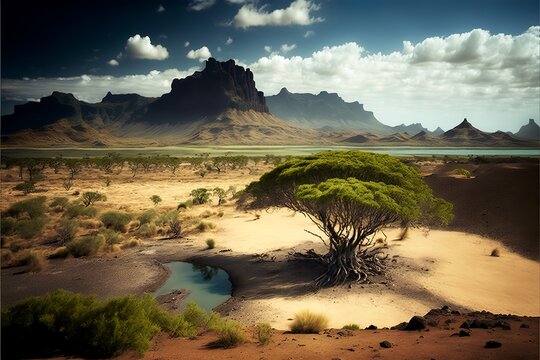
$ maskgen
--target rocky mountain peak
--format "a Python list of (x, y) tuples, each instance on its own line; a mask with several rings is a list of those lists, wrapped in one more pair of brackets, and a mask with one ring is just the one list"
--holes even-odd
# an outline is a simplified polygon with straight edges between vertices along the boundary
[(471, 128), (473, 127), (471, 123), (466, 119), (468, 118), (464, 118), (464, 119), (458, 126), (454, 127), (459, 129), (463, 128)]

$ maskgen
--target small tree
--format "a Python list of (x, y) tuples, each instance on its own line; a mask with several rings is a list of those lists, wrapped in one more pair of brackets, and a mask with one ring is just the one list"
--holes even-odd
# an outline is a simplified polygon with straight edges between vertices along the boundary
[(218, 205), (224, 204), (226, 201), (227, 192), (223, 189), (219, 187), (217, 187), (213, 189), (213, 195), (218, 197)]
[(22, 191), (24, 195), (35, 192), (36, 190), (34, 181), (25, 181), (22, 183), (20, 183), (16, 185), (13, 189), (15, 190)]
[(82, 196), (82, 202), (85, 207), (88, 207), (94, 204), (95, 202), (100, 201), (106, 201), (107, 199), (105, 195), (101, 193), (97, 192), (84, 192)]
[(65, 190), (68, 191), (72, 188), (73, 184), (73, 180), (70, 178), (63, 180), (63, 184), (62, 184)]
[(384, 267), (380, 257), (381, 249), (374, 240), (376, 233), (384, 227), (393, 224), (419, 224), (448, 223), (452, 216), (452, 205), (443, 200), (435, 197), (418, 172), (391, 156), (357, 151), (329, 151), (315, 154), (302, 159), (288, 161), (262, 176), (260, 180), (249, 185), (247, 191), (255, 197), (251, 207), (260, 207), (281, 206), (302, 213), (315, 223), (319, 230), (328, 237), (328, 253), (321, 255), (311, 252), (307, 256), (323, 263), (326, 267), (326, 271), (315, 280), (319, 286), (336, 285), (349, 280), (366, 281), (369, 275), (382, 274)]
[(155, 207), (156, 206), (161, 202), (162, 202), (162, 200), (160, 196), (156, 195), (152, 195), (150, 198), (150, 199), (153, 203)]
[(210, 194), (207, 189), (203, 188), (199, 188), (191, 191), (190, 196), (192, 196), (193, 200), (192, 201), (194, 205), (198, 205), (207, 203), (209, 201), (210, 195)]
[(173, 238), (177, 238), (181, 237), (181, 224), (178, 212), (174, 211), (169, 214), (168, 218), (167, 223), (169, 227), (169, 231), (168, 231), (172, 239)]

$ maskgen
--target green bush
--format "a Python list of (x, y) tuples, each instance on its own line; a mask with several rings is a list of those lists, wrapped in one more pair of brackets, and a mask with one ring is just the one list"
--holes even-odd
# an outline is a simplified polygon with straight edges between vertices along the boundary
[(141, 226), (145, 224), (151, 223), (157, 216), (157, 212), (153, 209), (149, 209), (140, 214), (137, 218), (138, 221)]
[(18, 235), (25, 239), (30, 239), (36, 236), (41, 232), (48, 221), (48, 219), (44, 217), (40, 217), (40, 218), (24, 220), (18, 220), (15, 226), (15, 230)]
[(306, 310), (296, 314), (295, 315), (293, 322), (290, 326), (291, 332), (296, 333), (318, 333), (325, 329), (328, 325), (328, 320), (326, 316), (322, 314), (317, 314), (312, 312), (308, 310)]
[(72, 241), (67, 244), (67, 248), (70, 254), (76, 257), (90, 256), (96, 254), (99, 250), (105, 243), (103, 236), (99, 235), (86, 235)]
[(97, 192), (84, 192), (81, 199), (82, 203), (85, 207), (88, 207), (99, 201), (106, 201), (107, 199), (105, 195), (101, 193)]
[(68, 205), (69, 203), (69, 199), (65, 197), (54, 197), (49, 206), (52, 208), (56, 208), (63, 211)]
[(143, 224), (138, 230), (138, 232), (139, 236), (144, 237), (146, 238), (155, 236), (157, 231), (156, 232), (156, 227), (154, 224), (150, 223), (145, 223), (147, 224)]
[(46, 197), (44, 196), (40, 196), (38, 197), (32, 198), (18, 202), (10, 206), (6, 212), (8, 216), (19, 218), (26, 215), (32, 219), (44, 216), (46, 209), (45, 205)]
[(206, 242), (208, 249), (212, 249), (215, 248), (215, 240), (210, 238), (211, 239), (207, 239)]
[(214, 223), (205, 221), (201, 221), (196, 225), (196, 229), (201, 232), (204, 232), (215, 228), (216, 226)]
[(120, 243), (122, 239), (121, 240), (120, 234), (115, 231), (112, 229), (105, 228), (100, 230), (99, 233), (103, 238), (105, 243), (109, 249), (111, 249), (113, 245), (118, 244)]
[(131, 215), (129, 214), (117, 211), (109, 211), (102, 214), (100, 218), (103, 223), (107, 228), (111, 228), (117, 231), (126, 232), (126, 228), (127, 224), (131, 221)]
[(25, 181), (23, 182), (18, 184), (12, 189), (14, 190), (21, 191), (26, 195), (30, 193), (36, 192), (35, 183), (34, 181)]
[(162, 200), (160, 196), (156, 195), (152, 195), (150, 198), (150, 199), (154, 205), (155, 206), (157, 206), (161, 201), (162, 203)]
[(358, 330), (361, 328), (356, 324), (352, 323), (350, 324), (344, 325), (342, 329), (351, 330)]
[(199, 188), (191, 191), (190, 195), (193, 197), (192, 202), (195, 206), (196, 205), (204, 204), (208, 202), (211, 194), (207, 189), (203, 188)]
[(14, 218), (6, 217), (2, 217), (0, 220), (0, 235), (5, 236), (11, 235), (15, 233), (16, 231), (16, 221)]
[(57, 231), (57, 237), (61, 244), (65, 244), (73, 240), (75, 237), (79, 228), (79, 223), (75, 220), (68, 219), (64, 219), (60, 221), (60, 225)]
[(464, 176), (468, 178), (472, 177), (471, 176), (471, 172), (469, 170), (462, 168), (458, 168), (454, 170), (454, 172), (455, 174)]
[(178, 210), (183, 209), (187, 209), (192, 207), (193, 206), (193, 202), (192, 200), (188, 200), (183, 202), (182, 202), (178, 204), (177, 209)]
[(269, 343), (271, 339), (272, 335), (272, 329), (269, 323), (258, 323), (256, 327), (256, 333), (257, 339), (261, 345), (265, 345)]
[(238, 322), (231, 320), (222, 320), (220, 324), (215, 328), (218, 336), (218, 340), (213, 345), (225, 348), (230, 348), (235, 347), (242, 344), (246, 342), (246, 338), (244, 330), (242, 325)]
[(44, 357), (58, 354), (96, 358), (116, 356), (127, 350), (132, 350), (142, 355), (149, 347), (152, 337), (160, 331), (166, 331), (173, 336), (180, 336), (197, 333), (192, 324), (188, 323), (181, 315), (174, 316), (162, 310), (151, 295), (138, 296), (128, 295), (101, 302), (94, 297), (76, 294), (59, 289), (54, 293), (30, 299), (11, 308), (2, 314), (2, 356), (8, 358)]
[(86, 217), (91, 218), (96, 216), (97, 212), (96, 208), (90, 207), (85, 207), (82, 205), (78, 203), (73, 203), (68, 205), (63, 215), (63, 216), (67, 218), (72, 219), (80, 217)]
[(181, 236), (181, 222), (177, 211), (172, 211), (169, 216), (168, 223), (169, 228), (168, 232), (172, 238), (177, 238)]

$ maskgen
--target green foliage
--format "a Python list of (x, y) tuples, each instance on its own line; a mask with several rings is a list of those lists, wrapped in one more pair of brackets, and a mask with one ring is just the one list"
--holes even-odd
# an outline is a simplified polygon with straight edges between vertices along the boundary
[(160, 331), (166, 331), (172, 336), (194, 336), (197, 332), (197, 326), (187, 321), (183, 314), (172, 315), (162, 310), (151, 295), (137, 296), (130, 295), (114, 298), (106, 302), (101, 302), (94, 297), (76, 294), (59, 289), (54, 293), (30, 299), (15, 306), (2, 314), (2, 324), (3, 356), (10, 358), (42, 357), (51, 355), (59, 351), (61, 354), (96, 358), (116, 356), (127, 350), (133, 350), (142, 355), (149, 347), (152, 337)]
[(67, 207), (69, 203), (69, 199), (65, 197), (56, 197), (55, 196), (49, 205), (51, 208), (60, 209), (58, 210), (62, 211)]
[(454, 170), (454, 172), (455, 174), (464, 176), (468, 178), (472, 177), (471, 176), (471, 172), (469, 170), (462, 168), (458, 168)]
[(127, 228), (126, 229), (127, 224), (131, 221), (131, 215), (129, 214), (118, 211), (107, 211), (101, 215), (100, 219), (107, 228), (111, 228), (117, 231), (126, 232)]
[(93, 218), (97, 215), (97, 211), (95, 208), (91, 207), (86, 207), (78, 203), (70, 203), (66, 208), (64, 212), (63, 217), (70, 219), (81, 217)]
[(46, 209), (45, 205), (46, 197), (44, 196), (40, 196), (38, 197), (32, 198), (18, 202), (10, 206), (6, 212), (7, 216), (15, 217), (20, 218), (26, 215), (32, 219), (35, 219), (44, 216)]
[(150, 199), (156, 207), (160, 202), (162, 202), (162, 200), (160, 196), (156, 195), (152, 195), (150, 198)]
[(208, 249), (212, 249), (215, 248), (215, 240), (211, 238), (210, 238), (206, 240), (206, 242)]
[(99, 235), (87, 235), (71, 241), (67, 244), (67, 248), (70, 254), (71, 254), (75, 257), (79, 257), (95, 255), (104, 244), (105, 242), (103, 236)]
[(107, 199), (105, 195), (101, 193), (97, 192), (84, 192), (82, 196), (82, 202), (85, 207), (88, 207), (94, 204), (95, 202), (100, 201), (106, 201)]
[(201, 232), (204, 232), (215, 228), (216, 226), (214, 223), (206, 221), (201, 221), (196, 225), (195, 229)]
[(19, 220), (16, 222), (15, 229), (16, 233), (20, 236), (25, 239), (30, 239), (36, 236), (41, 232), (49, 220), (45, 217), (38, 217), (40, 218), (35, 218)]
[(16, 231), (16, 221), (14, 218), (6, 217), (2, 217), (0, 220), (0, 235), (5, 236), (13, 235)]
[(210, 197), (210, 193), (207, 189), (203, 188), (199, 188), (191, 191), (190, 196), (192, 196), (192, 202), (195, 206), (196, 205), (204, 204), (208, 202)]
[(356, 324), (352, 323), (350, 324), (344, 325), (342, 329), (351, 330), (358, 330), (361, 328)]
[(243, 328), (242, 324), (236, 321), (226, 319), (221, 321), (219, 325), (214, 328), (217, 333), (218, 339), (213, 345), (225, 348), (230, 348), (235, 347), (242, 344), (246, 342), (245, 332)]
[(261, 345), (265, 345), (269, 343), (271, 339), (272, 335), (272, 329), (269, 323), (260, 323), (256, 325), (256, 336), (258, 341)]
[(153, 209), (148, 209), (150, 210), (146, 210), (137, 217), (137, 219), (139, 222), (139, 223), (141, 226), (147, 224), (152, 223), (154, 219), (158, 216), (157, 212)]
[(138, 233), (140, 237), (146, 237), (144, 238), (152, 237), (156, 235), (156, 227), (154, 224), (150, 223), (148, 223), (141, 225), (142, 226), (138, 229)]
[(61, 244), (65, 244), (73, 240), (75, 237), (79, 228), (79, 224), (78, 221), (69, 219), (64, 219), (60, 221), (59, 227), (57, 231), (57, 238)]
[(99, 230), (99, 235), (103, 237), (104, 242), (108, 249), (111, 249), (113, 245), (118, 244), (122, 241), (120, 234), (115, 231), (115, 230), (107, 228), (104, 229)]
[(188, 200), (183, 202), (182, 202), (178, 204), (177, 209), (178, 210), (183, 209), (187, 209), (192, 207), (193, 206), (193, 202), (192, 200)]
[(308, 310), (306, 310), (299, 313), (295, 314), (293, 322), (290, 326), (291, 332), (296, 333), (318, 333), (328, 327), (328, 319), (325, 315), (321, 314), (317, 314), (312, 312)]
[(25, 181), (23, 182), (18, 184), (12, 189), (15, 190), (20, 191), (24, 194), (26, 195), (30, 193), (36, 192), (35, 183), (34, 181)]
[(213, 195), (217, 197), (218, 197), (218, 205), (221, 205), (225, 203), (226, 201), (227, 192), (223, 189), (219, 187), (217, 187), (213, 189)]

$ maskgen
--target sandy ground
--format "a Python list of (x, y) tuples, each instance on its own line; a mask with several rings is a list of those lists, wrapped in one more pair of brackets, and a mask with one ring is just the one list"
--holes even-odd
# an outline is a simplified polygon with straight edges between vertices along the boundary
[[(295, 312), (305, 309), (323, 312), (329, 317), (331, 327), (338, 328), (352, 322), (364, 327), (374, 324), (380, 327), (391, 326), (444, 304), (463, 311), (477, 310), (533, 316), (540, 315), (540, 285), (539, 266), (530, 247), (508, 237), (521, 233), (534, 234), (536, 222), (511, 224), (497, 230), (497, 240), (468, 232), (450, 231), (466, 227), (453, 227), (443, 230), (412, 229), (404, 241), (395, 241), (397, 229), (386, 230), (388, 248), (388, 274), (368, 284), (338, 287), (316, 291), (311, 282), (321, 270), (317, 265), (300, 261), (290, 261), (289, 252), (312, 249), (324, 251), (321, 241), (303, 230), (315, 231), (314, 225), (303, 216), (283, 210), (252, 212), (237, 211), (231, 203), (219, 207), (215, 204), (191, 208), (190, 213), (197, 214), (207, 210), (225, 212), (222, 218), (210, 218), (218, 225), (215, 230), (177, 240), (145, 240), (142, 246), (113, 254), (83, 259), (52, 260), (43, 272), (20, 274), (18, 268), (2, 269), (2, 309), (10, 306), (24, 298), (60, 288), (106, 297), (127, 293), (139, 293), (156, 290), (168, 276), (160, 263), (176, 260), (190, 260), (221, 267), (228, 271), (234, 286), (232, 299), (218, 308), (221, 313), (252, 326), (255, 322), (268, 321), (277, 329), (286, 329)], [(96, 205), (100, 210), (115, 209), (136, 212), (153, 207), (148, 197), (157, 193), (164, 199), (158, 210), (172, 209), (181, 201), (186, 200), (191, 189), (235, 186), (239, 189), (258, 178), (267, 168), (208, 174), (204, 179), (185, 168), (174, 175), (169, 173), (141, 174), (133, 180), (127, 171), (111, 175), (112, 185), (106, 188), (103, 181), (104, 174), (92, 172), (76, 180), (74, 188), (68, 192), (61, 187), (63, 174), (47, 174), (47, 181), (40, 185), (46, 192), (36, 195), (69, 196), (74, 191), (97, 190), (105, 193), (109, 201)], [(531, 182), (532, 170), (526, 179), (519, 170), (534, 168), (537, 164), (516, 166), (486, 164), (477, 166), (474, 179), (461, 179), (450, 176), (448, 168), (437, 166), (430, 170), (431, 178), (445, 179), (433, 187), (436, 193), (450, 181), (455, 193), (463, 194), (474, 207), (492, 188), (470, 187), (476, 181), (493, 181), (492, 172), (514, 170), (516, 175), (505, 177), (505, 185), (511, 189), (521, 189)], [(505, 211), (500, 213), (492, 203), (482, 203), (491, 216), (491, 223), (513, 217), (523, 209), (538, 209), (538, 198), (518, 196), (520, 203), (505, 202)], [(10, 189), (17, 181), (14, 169), (9, 172), (2, 171), (0, 210), (23, 198)], [(210, 334), (193, 342), (160, 338), (156, 346), (168, 348), (168, 341), (174, 341), (176, 346), (199, 347), (214, 335)], [(257, 351), (264, 357), (263, 351), (251, 344), (242, 350), (226, 351), (219, 356), (234, 358)], [(382, 358), (395, 351), (404, 351), (404, 358), (414, 358), (414, 349), (405, 345), (376, 353)], [(332, 349), (344, 348), (342, 358), (353, 358), (347, 348), (351, 339), (338, 339)], [(465, 205), (456, 205), (456, 221), (466, 216)], [(45, 232), (44, 238), (34, 240), (34, 246), (41, 243), (54, 232), (52, 223)], [(211, 236), (217, 244), (214, 250), (206, 250), (205, 240)], [(367, 348), (376, 337), (359, 341), (355, 336), (356, 345)], [(501, 257), (488, 256), (494, 248), (500, 248)], [(148, 358), (173, 358), (170, 352)], [(450, 353), (436, 358), (455, 358)], [(287, 350), (276, 358), (287, 358)], [(446, 339), (449, 335), (440, 333), (440, 340)], [(495, 193), (505, 199), (512, 195)], [(509, 346), (499, 354), (508, 354)], [(324, 352), (317, 353), (324, 357), (330, 353)], [(523, 233), (518, 227), (526, 227)]]

